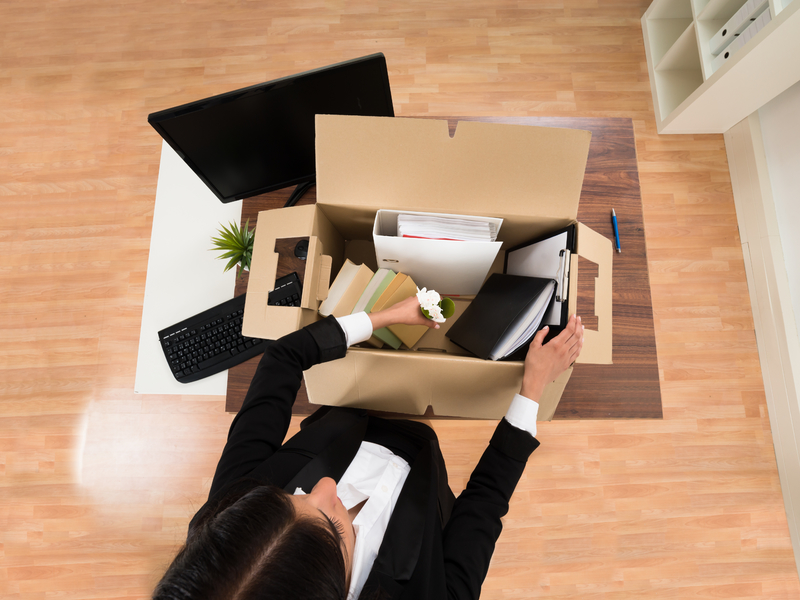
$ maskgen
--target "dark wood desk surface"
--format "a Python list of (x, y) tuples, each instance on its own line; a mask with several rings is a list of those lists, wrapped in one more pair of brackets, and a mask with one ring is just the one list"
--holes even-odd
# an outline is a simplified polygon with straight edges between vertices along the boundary
[[(513, 124), (582, 129), (592, 131), (592, 137), (577, 219), (612, 240), (614, 236), (610, 218), (611, 208), (615, 209), (618, 219), (622, 252), (614, 254), (613, 275), (613, 365), (576, 365), (556, 412), (554, 419), (603, 418), (662, 418), (661, 399), (636, 153), (632, 122), (624, 118), (466, 117), (449, 119), (451, 132), (459, 119)], [(255, 358), (229, 370), (226, 410), (235, 413), (240, 408), (259, 359)], [(593, 282), (596, 266), (582, 258), (579, 267), (579, 300), (577, 310), (587, 328), (595, 328)], [(243, 201), (242, 224), (248, 219), (254, 224), (260, 211), (284, 206), (291, 190), (282, 190)], [(318, 407), (309, 403), (302, 385), (294, 409), (294, 414), (310, 414)], [(237, 280), (236, 295), (246, 292), (247, 273)], [(298, 204), (309, 204), (316, 201), (313, 188)], [(429, 408), (426, 417), (434, 417)]]

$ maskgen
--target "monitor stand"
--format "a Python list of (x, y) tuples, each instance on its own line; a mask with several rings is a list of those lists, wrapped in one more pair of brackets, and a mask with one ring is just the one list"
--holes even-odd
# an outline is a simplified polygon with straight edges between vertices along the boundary
[(294, 206), (309, 189), (315, 185), (315, 178), (310, 181), (297, 185), (291, 194), (284, 207), (289, 207)]

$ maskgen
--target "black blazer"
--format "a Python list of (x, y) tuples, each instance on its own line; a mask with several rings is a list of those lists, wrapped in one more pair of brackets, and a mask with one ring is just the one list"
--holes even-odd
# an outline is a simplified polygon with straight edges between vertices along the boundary
[(260, 362), (244, 402), (233, 423), (213, 480), (208, 501), (193, 519), (191, 525), (238, 480), (245, 477), (267, 481), (292, 493), (298, 485), (308, 492), (321, 477), (329, 476), (338, 482), (364, 440), (378, 442), (406, 459), (411, 467), (364, 590), (379, 586), (395, 599), (411, 599), (478, 598), (509, 501), (530, 454), (540, 444), (533, 436), (501, 420), (467, 485), (456, 500), (450, 490), (436, 436), (430, 428), (421, 423), (380, 419), (360, 410), (324, 407), (303, 422), (301, 431), (282, 445), (290, 423), (292, 405), (301, 383), (303, 371), (319, 363), (343, 357), (347, 349), (343, 330), (332, 316), (280, 339), (269, 347)]

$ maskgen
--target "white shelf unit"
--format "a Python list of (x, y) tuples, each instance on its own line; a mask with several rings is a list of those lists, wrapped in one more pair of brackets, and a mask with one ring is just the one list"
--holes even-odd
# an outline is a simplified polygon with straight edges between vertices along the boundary
[(792, 85), (800, 78), (800, 0), (766, 0), (773, 19), (713, 73), (711, 62), (714, 57), (708, 42), (730, 18), (745, 4), (746, 0), (654, 0), (642, 18), (643, 34), (658, 131), (663, 134), (723, 133)]

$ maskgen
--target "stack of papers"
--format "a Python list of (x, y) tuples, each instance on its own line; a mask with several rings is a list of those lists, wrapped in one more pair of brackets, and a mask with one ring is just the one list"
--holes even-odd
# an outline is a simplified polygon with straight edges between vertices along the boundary
[(460, 241), (479, 241), (492, 242), (496, 240), (497, 232), (496, 225), (483, 221), (417, 214), (397, 214), (397, 237), (404, 237)]

